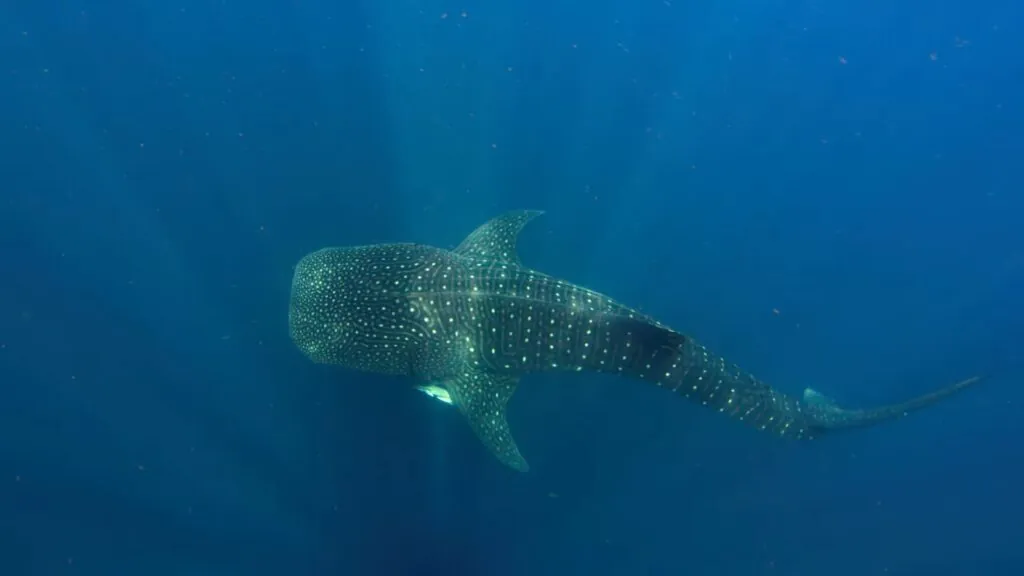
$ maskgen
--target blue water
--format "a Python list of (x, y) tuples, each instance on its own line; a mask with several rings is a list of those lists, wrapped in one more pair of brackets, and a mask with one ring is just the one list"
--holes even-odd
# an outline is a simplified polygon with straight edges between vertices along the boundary
[[(164, 2), (11, 0), (0, 9), (0, 575), (175, 575), (471, 574), (490, 575), (1024, 575), (1024, 353), (1024, 192), (1024, 8), (1009, 0), (782, 2), (649, 0), (195, 1)], [(394, 379), (325, 368), (308, 362), (289, 341), (286, 322), (291, 267), (305, 253), (327, 245), (412, 241), (451, 247), (486, 219), (516, 207), (548, 211), (523, 234), (522, 257), (528, 265), (607, 293), (668, 322), (788, 393), (812, 386), (855, 407), (895, 402), (979, 373), (986, 384), (906, 420), (810, 444), (784, 443), (646, 386), (592, 375), (527, 378), (511, 404), (511, 425), (533, 471), (523, 476), (504, 468), (482, 448), (461, 416)]]

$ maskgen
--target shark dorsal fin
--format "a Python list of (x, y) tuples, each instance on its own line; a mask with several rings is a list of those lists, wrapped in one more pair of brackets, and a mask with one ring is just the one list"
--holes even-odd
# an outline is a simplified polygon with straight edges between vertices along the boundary
[(480, 226), (461, 242), (454, 252), (462, 256), (475, 259), (509, 263), (521, 265), (516, 249), (517, 239), (521, 231), (529, 221), (544, 213), (537, 210), (518, 210), (507, 212), (494, 218)]

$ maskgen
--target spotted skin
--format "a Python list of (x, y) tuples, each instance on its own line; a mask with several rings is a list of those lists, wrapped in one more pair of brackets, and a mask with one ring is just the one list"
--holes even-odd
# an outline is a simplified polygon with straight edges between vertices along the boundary
[(539, 371), (596, 372), (617, 374), (675, 392), (699, 404), (779, 436), (801, 439), (814, 438), (829, 430), (874, 424), (931, 404), (978, 381), (974, 377), (904, 403), (868, 410), (846, 410), (809, 388), (800, 399), (780, 393), (692, 339), (635, 310), (593, 291), (521, 266), (515, 243), (522, 228), (541, 212), (517, 211), (501, 215), (478, 228), (453, 251), (418, 244), (388, 244), (323, 249), (307, 255), (295, 267), (289, 313), (289, 332), (296, 345), (313, 361), (372, 372), (410, 376), (420, 382), (443, 387), (491, 453), (512, 469), (529, 470), (513, 438), (506, 419), (507, 405), (522, 375)]

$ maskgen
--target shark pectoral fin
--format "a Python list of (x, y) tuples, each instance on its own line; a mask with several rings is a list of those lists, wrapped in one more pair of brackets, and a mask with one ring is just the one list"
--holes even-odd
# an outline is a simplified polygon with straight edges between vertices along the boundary
[(515, 470), (523, 472), (528, 471), (529, 466), (520, 453), (510, 431), (506, 418), (506, 409), (508, 401), (514, 393), (518, 381), (516, 377), (502, 376), (468, 369), (464, 374), (446, 381), (446, 385), (452, 401), (464, 415), (479, 438), (499, 460)]
[(455, 248), (454, 253), (470, 258), (521, 265), (516, 249), (517, 239), (522, 229), (532, 220), (544, 212), (535, 210), (518, 210), (508, 212), (492, 219), (477, 228)]

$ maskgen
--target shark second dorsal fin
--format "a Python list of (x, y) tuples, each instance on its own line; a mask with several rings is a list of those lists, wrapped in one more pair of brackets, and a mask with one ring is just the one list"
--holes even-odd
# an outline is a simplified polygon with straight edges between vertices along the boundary
[(476, 259), (500, 262), (504, 262), (521, 265), (516, 249), (517, 239), (520, 232), (531, 220), (541, 215), (544, 211), (532, 210), (518, 210), (507, 212), (492, 219), (480, 226), (461, 242), (453, 252), (462, 256)]
[(444, 381), (451, 400), (467, 419), (477, 436), (492, 453), (503, 463), (520, 472), (528, 472), (529, 466), (520, 453), (510, 431), (506, 418), (507, 403), (515, 391), (518, 381), (516, 377), (492, 374), (468, 368), (462, 375)]

